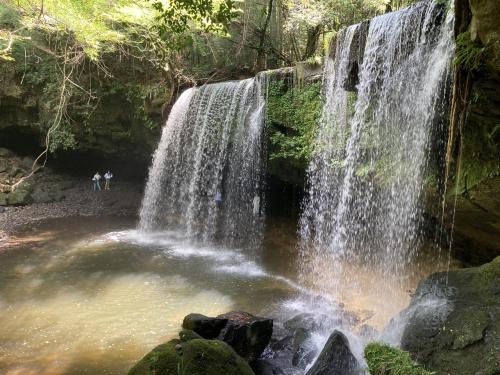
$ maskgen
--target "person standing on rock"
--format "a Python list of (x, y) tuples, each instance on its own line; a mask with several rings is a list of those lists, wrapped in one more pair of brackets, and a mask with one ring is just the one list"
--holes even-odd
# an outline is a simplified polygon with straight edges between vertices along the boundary
[(100, 183), (101, 176), (98, 171), (92, 178), (93, 184), (93, 191), (101, 190)]
[(110, 181), (113, 177), (113, 174), (108, 170), (105, 174), (104, 176), (105, 180), (105, 190), (110, 190)]

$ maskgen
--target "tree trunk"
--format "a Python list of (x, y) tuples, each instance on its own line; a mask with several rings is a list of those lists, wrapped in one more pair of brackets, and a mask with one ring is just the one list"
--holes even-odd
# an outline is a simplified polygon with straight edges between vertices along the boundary
[(274, 0), (269, 0), (268, 2), (266, 18), (263, 26), (260, 32), (260, 38), (258, 47), (257, 52), (257, 70), (264, 70), (266, 61), (265, 40), (273, 9)]
[(310, 57), (314, 55), (316, 51), (318, 41), (321, 34), (322, 27), (321, 25), (317, 25), (317, 26), (308, 29), (307, 32), (307, 41), (305, 50), (303, 55), (302, 56), (302, 60), (306, 60)]

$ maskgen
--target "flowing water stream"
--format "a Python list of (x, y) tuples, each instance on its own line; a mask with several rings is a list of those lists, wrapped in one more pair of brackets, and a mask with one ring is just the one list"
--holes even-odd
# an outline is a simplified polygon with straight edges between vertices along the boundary
[(262, 237), (264, 218), (263, 161), (265, 157), (262, 137), (265, 102), (261, 91), (262, 81), (266, 78), (262, 75), (252, 79), (212, 84), (186, 90), (176, 102), (165, 126), (151, 167), (141, 211), (139, 228), (144, 231), (178, 228), (186, 231), (187, 236), (205, 242), (217, 241), (227, 245), (244, 244), (248, 247), (258, 248)]
[[(453, 11), (433, 2), (422, 2), (399, 11), (372, 18), (363, 38), (366, 42), (357, 78), (359, 82), (351, 93), (346, 90), (349, 68), (352, 63), (352, 48), (358, 48), (360, 35), (355, 46), (353, 40), (357, 33), (363, 33), (363, 24), (351, 26), (338, 34), (333, 57), (326, 62), (324, 73), (324, 107), (313, 158), (308, 171), (308, 190), (300, 223), (302, 270), (302, 282), (322, 294), (353, 301), (360, 299), (366, 292), (388, 302), (395, 297), (414, 267), (417, 252), (423, 245), (425, 188), (438, 173), (433, 159), (439, 152), (439, 135), (445, 123), (451, 64), (454, 49), (453, 38)], [(363, 282), (363, 269), (379, 273), (382, 285), (368, 285)]]

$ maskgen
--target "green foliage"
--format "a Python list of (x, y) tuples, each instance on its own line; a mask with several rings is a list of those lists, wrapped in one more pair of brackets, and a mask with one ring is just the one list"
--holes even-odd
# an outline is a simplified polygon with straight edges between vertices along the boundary
[[(205, 31), (226, 34), (228, 30), (229, 24), (239, 13), (235, 8), (235, 0), (175, 0), (167, 2), (159, 0), (151, 0), (152, 5), (159, 13), (157, 19), (162, 22), (157, 26), (160, 36), (165, 40), (169, 41), (169, 44), (179, 47), (183, 45), (182, 41), (193, 40), (183, 33), (195, 26)], [(175, 37), (183, 34), (183, 38)]]
[(483, 64), (485, 55), (487, 51), (487, 47), (482, 46), (478, 43), (472, 41), (470, 31), (466, 31), (458, 35), (456, 39), (456, 49), (455, 60), (454, 62), (456, 66), (464, 68), (471, 71), (475, 71), (479, 69)]
[(271, 144), (270, 157), (272, 159), (280, 158), (287, 159), (292, 159), (297, 163), (305, 164), (310, 157), (313, 149), (313, 145), (316, 126), (319, 119), (321, 105), (320, 82), (307, 84), (302, 87), (287, 87), (285, 80), (275, 82), (271, 82), (268, 87), (267, 112), (267, 119), (269, 136)]
[(19, 27), (20, 23), (20, 17), (17, 11), (12, 7), (4, 4), (0, 4), (0, 28), (9, 28), (14, 29)]
[(382, 343), (372, 342), (365, 347), (364, 353), (368, 366), (371, 375), (431, 375), (434, 373), (424, 369), (410, 358), (409, 353)]
[[(284, 46), (285, 53), (290, 54), (289, 58), (291, 62), (301, 61), (324, 51), (323, 46), (319, 42), (323, 35), (323, 42), (330, 36), (343, 28), (379, 14), (383, 13), (387, 0), (327, 0), (323, 1), (307, 0), (290, 0), (285, 2), (286, 6), (283, 12), (285, 16), (283, 28), (285, 41)], [(316, 48), (312, 51), (307, 51), (308, 47), (315, 38)], [(313, 52), (313, 55), (308, 55), (309, 52)], [(289, 50), (288, 46), (293, 46)], [(314, 33), (315, 30), (320, 33)]]

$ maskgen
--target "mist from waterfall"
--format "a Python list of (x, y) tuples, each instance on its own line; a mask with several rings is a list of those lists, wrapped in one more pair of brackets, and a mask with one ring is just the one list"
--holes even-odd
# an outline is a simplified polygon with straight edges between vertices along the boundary
[[(402, 280), (422, 243), (423, 221), (424, 187), (431, 177), (432, 149), (439, 146), (438, 134), (442, 132), (447, 111), (447, 100), (454, 47), (453, 38), (453, 11), (447, 12), (444, 5), (431, 2), (422, 2), (401, 10), (374, 18), (367, 23), (352, 26), (338, 33), (335, 46), (324, 67), (324, 106), (315, 145), (315, 152), (308, 168), (307, 189), (300, 221), (301, 278), (303, 283), (324, 295), (355, 294), (360, 287), (363, 269), (376, 271), (385, 279)], [(366, 40), (364, 51), (359, 57), (359, 70), (353, 70), (358, 81), (354, 89), (347, 84), (353, 73), (352, 66), (353, 52)], [(390, 297), (390, 290), (381, 289), (372, 291), (382, 297)]]
[[(263, 171), (264, 151), (262, 136), (265, 105), (261, 89), (265, 77), (212, 84), (186, 90), (175, 103), (163, 131), (161, 139), (154, 156), (140, 213), (139, 229), (145, 231), (179, 230), (188, 238), (204, 242), (217, 242), (226, 245), (258, 246), (261, 240), (264, 221)], [(216, 197), (219, 193), (223, 202), (216, 202)]]

